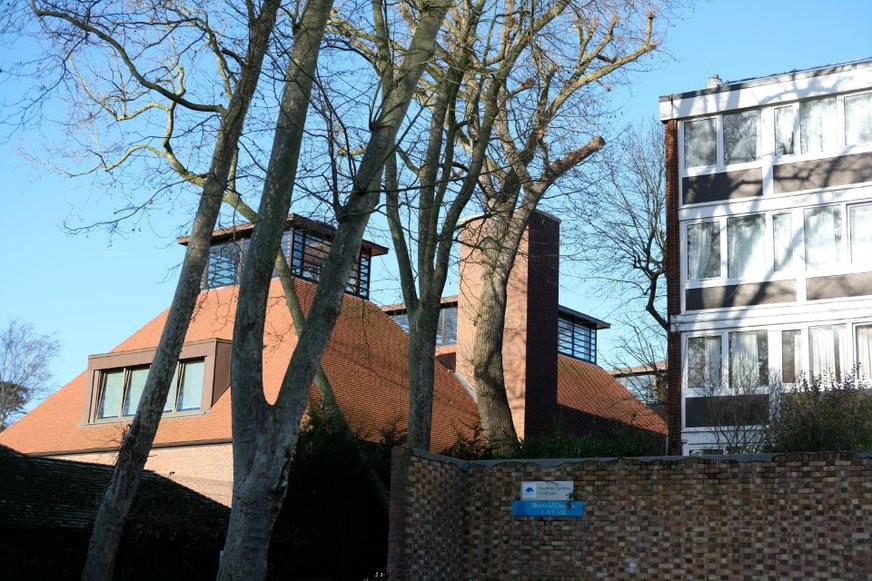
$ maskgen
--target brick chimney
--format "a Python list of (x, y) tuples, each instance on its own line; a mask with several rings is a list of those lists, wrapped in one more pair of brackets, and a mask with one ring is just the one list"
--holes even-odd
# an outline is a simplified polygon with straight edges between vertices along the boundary
[[(559, 220), (541, 212), (534, 212), (519, 246), (518, 255), (509, 277), (503, 351), (504, 372), (508, 397), (518, 437), (525, 438), (551, 429), (557, 411), (557, 335), (559, 280)], [(481, 235), (480, 229), (488, 227), (485, 219), (470, 221), (461, 236), (460, 276), (458, 286), (458, 307), (456, 373), (470, 385), (474, 384), (472, 358), (478, 299), (481, 285), (481, 266), (474, 243)]]

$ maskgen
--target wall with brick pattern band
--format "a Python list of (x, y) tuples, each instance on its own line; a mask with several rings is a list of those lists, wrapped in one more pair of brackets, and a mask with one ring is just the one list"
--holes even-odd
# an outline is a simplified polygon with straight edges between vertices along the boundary
[[(388, 570), (390, 579), (700, 579), (872, 579), (872, 453), (839, 453), (739, 456), (708, 458), (688, 457), (576, 460), (462, 461), (399, 447), (393, 455)], [(512, 518), (511, 507), (523, 480), (574, 480), (576, 498), (585, 502), (584, 518)]]

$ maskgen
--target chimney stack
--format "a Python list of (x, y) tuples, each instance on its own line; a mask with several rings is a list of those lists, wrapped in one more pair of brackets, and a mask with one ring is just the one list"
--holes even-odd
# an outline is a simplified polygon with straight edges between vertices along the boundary
[[(519, 246), (517, 258), (509, 277), (503, 346), (503, 363), (507, 394), (518, 436), (525, 438), (550, 430), (556, 417), (557, 405), (557, 334), (559, 279), (559, 220), (539, 211), (533, 213)], [(461, 236), (460, 276), (458, 287), (458, 308), (456, 373), (470, 385), (474, 385), (472, 358), (482, 269), (474, 242), (482, 236), (481, 228), (487, 228), (486, 218), (469, 221)]]

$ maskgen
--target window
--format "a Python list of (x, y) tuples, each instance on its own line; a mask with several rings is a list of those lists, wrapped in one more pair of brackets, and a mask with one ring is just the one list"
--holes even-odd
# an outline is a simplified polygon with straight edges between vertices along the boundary
[(717, 165), (717, 118), (709, 118), (700, 120), (685, 122), (684, 127), (685, 167), (712, 166)]
[(858, 367), (858, 374), (867, 379), (872, 378), (872, 325), (859, 325), (855, 328), (856, 342), (856, 364)]
[(800, 138), (801, 150), (802, 154), (823, 152), (837, 149), (836, 97), (827, 98), (800, 102), (799, 106), (800, 126)]
[[(327, 238), (319, 233), (308, 230), (294, 230), (289, 262), (292, 274), (297, 277), (316, 282), (320, 279), (321, 271), (329, 255), (333, 243)], [(362, 248), (358, 259), (354, 264), (346, 288), (346, 292), (365, 298), (368, 297), (370, 268), (370, 254)]]
[(782, 383), (789, 384), (795, 383), (802, 367), (800, 343), (801, 339), (801, 330), (785, 330), (781, 332), (782, 356)]
[(688, 339), (688, 388), (705, 388), (709, 389), (721, 387), (721, 336), (710, 336), (708, 337), (692, 337)]
[(441, 308), (437, 328), (436, 345), (451, 345), (456, 343), (457, 337), (457, 306), (444, 306)]
[(845, 116), (845, 127), (846, 145), (851, 146), (872, 143), (872, 92), (859, 95), (846, 96), (844, 100)]
[(749, 332), (729, 332), (729, 365), (730, 385), (734, 392), (741, 393), (754, 388), (767, 385), (769, 380), (768, 347), (768, 335), (766, 331), (753, 331)]
[(810, 327), (809, 334), (811, 365), (811, 375), (831, 375), (838, 378), (840, 374), (840, 337), (839, 328), (835, 326)]
[(759, 110), (753, 110), (723, 115), (724, 149), (724, 164), (748, 162), (759, 159), (759, 122), (760, 114)]
[(688, 225), (687, 230), (688, 279), (693, 280), (720, 277), (720, 225), (716, 222), (704, 222)]
[[(136, 412), (144, 389), (149, 369), (148, 365), (101, 371), (99, 402), (96, 419), (109, 419), (134, 416)], [(200, 409), (204, 376), (204, 360), (180, 362), (173, 377), (164, 410), (165, 413), (192, 411)]]
[(742, 278), (762, 275), (767, 270), (762, 250), (765, 233), (765, 217), (761, 215), (753, 215), (727, 219), (728, 258), (728, 277), (733, 278)]
[(821, 269), (839, 262), (841, 258), (842, 223), (841, 218), (841, 211), (839, 207), (825, 207), (809, 208), (804, 210), (804, 225), (806, 265), (810, 269)]
[(210, 246), (208, 261), (204, 279), (204, 288), (215, 288), (238, 284), (243, 252), (243, 241), (232, 241), (228, 243)]
[(862, 205), (848, 206), (848, 217), (850, 232), (850, 244), (851, 262), (854, 264), (872, 264), (872, 204), (866, 204)]
[(596, 363), (596, 330), (570, 318), (558, 317), (558, 351), (563, 354), (591, 363)]
[(796, 118), (794, 106), (775, 107), (775, 155), (791, 155), (796, 153), (794, 140), (795, 132), (795, 124)]
[(792, 222), (792, 214), (788, 212), (786, 213), (780, 213), (772, 215), (773, 230), (774, 270), (779, 271), (791, 270), (794, 266), (795, 244), (795, 235)]
[(392, 320), (399, 326), (407, 333), (410, 333), (410, 328), (409, 321), (407, 313), (403, 312), (398, 314), (390, 315)]

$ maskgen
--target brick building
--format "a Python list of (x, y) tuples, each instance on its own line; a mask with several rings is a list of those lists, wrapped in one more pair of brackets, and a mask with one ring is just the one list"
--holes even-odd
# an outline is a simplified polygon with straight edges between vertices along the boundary
[[(147, 468), (228, 504), (232, 479), (232, 449), (230, 401), (230, 355), (240, 267), (252, 226), (215, 231), (202, 293), (191, 324)], [(578, 431), (629, 423), (663, 438), (666, 426), (604, 371), (590, 363), (558, 355), (558, 340), (595, 360), (595, 328), (603, 322), (564, 309), (558, 317), (556, 277), (550, 276), (536, 284), (547, 286), (548, 305), (521, 298), (524, 288), (513, 289), (513, 297), (529, 304), (521, 317), (513, 302), (510, 329), (519, 334), (507, 343), (507, 367), (528, 370), (521, 381), (511, 383), (513, 407), (523, 435), (525, 423), (545, 430), (562, 414), (566, 426)], [(109, 353), (89, 357), (88, 369), (0, 435), (1, 443), (28, 454), (111, 464), (128, 420), (134, 415), (167, 315), (164, 311)], [(322, 361), (339, 405), (356, 434), (376, 442), (384, 429), (405, 427), (408, 404), (407, 371), (408, 336), (384, 311), (368, 300), (370, 259), (388, 250), (365, 242), (347, 287), (340, 314)], [(462, 375), (452, 371), (461, 359), (448, 346), (441, 348), (435, 372), (432, 448), (439, 451), (455, 443), (459, 434), (470, 438), (478, 421), (477, 409)], [(291, 215), (282, 243), (305, 311), (311, 302), (321, 267), (330, 249), (332, 230), (321, 223)], [(264, 389), (267, 400), (274, 400), (297, 339), (277, 278), (271, 286), (264, 343)], [(458, 338), (457, 347), (466, 346), (468, 307), (461, 298), (459, 310), (452, 301), (455, 326), (447, 325), (441, 342), (450, 343), (449, 334)], [(539, 223), (552, 229), (547, 260), (556, 263), (556, 221), (543, 218), (531, 229), (531, 236), (538, 236)], [(314, 387), (310, 397), (316, 406), (320, 398)], [(524, 260), (516, 272), (527, 272)], [(452, 317), (449, 307), (442, 318)]]
[(693, 454), (735, 451), (716, 434), (725, 425), (753, 431), (766, 418), (777, 390), (789, 389), (804, 375), (842, 376), (855, 368), (864, 380), (872, 367), (872, 184), (872, 58), (849, 63), (727, 83), (714, 76), (704, 90), (666, 96), (660, 98), (660, 117), (666, 128), (668, 267), (670, 451)]

